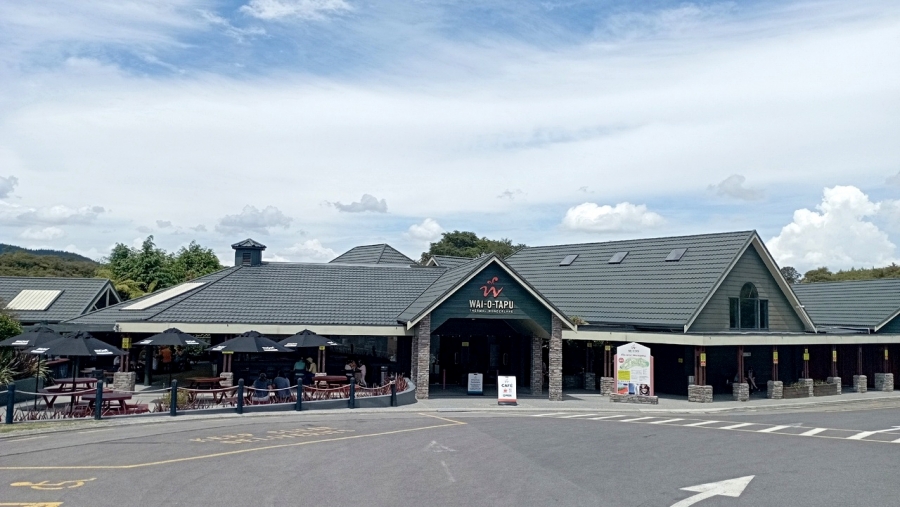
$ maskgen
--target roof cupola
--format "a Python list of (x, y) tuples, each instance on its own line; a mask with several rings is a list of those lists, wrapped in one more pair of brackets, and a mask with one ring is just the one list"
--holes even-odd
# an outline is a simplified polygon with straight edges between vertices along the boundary
[(262, 264), (262, 251), (266, 249), (266, 246), (249, 238), (240, 242), (231, 245), (235, 252), (235, 266), (258, 266)]

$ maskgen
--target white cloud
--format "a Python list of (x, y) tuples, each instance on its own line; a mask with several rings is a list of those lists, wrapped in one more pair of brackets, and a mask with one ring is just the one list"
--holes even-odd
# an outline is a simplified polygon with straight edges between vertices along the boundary
[(206, 226), (202, 224), (198, 224), (197, 226), (191, 227), (189, 228), (192, 230), (196, 232), (207, 232), (207, 230)]
[(23, 231), (20, 235), (22, 238), (34, 240), (51, 240), (61, 238), (65, 236), (65, 232), (61, 229), (57, 227), (48, 227), (44, 228), (29, 228)]
[(369, 194), (363, 194), (360, 201), (351, 203), (346, 205), (339, 202), (332, 203), (332, 205), (342, 212), (357, 213), (369, 211), (379, 213), (387, 213), (387, 204), (385, 199), (380, 200)]
[(824, 189), (822, 202), (816, 206), (817, 211), (803, 209), (795, 210), (792, 223), (782, 227), (781, 233), (766, 243), (778, 263), (783, 266), (790, 265), (802, 272), (822, 266), (826, 266), (833, 270), (854, 267), (864, 267), (883, 266), (896, 261), (896, 248), (887, 234), (871, 221), (881, 212), (882, 204), (873, 202), (861, 190), (853, 186), (837, 186)]
[(290, 225), (292, 219), (284, 214), (277, 208), (273, 206), (267, 206), (262, 211), (251, 205), (247, 205), (243, 209), (241, 213), (237, 215), (227, 215), (221, 218), (216, 226), (216, 231), (225, 234), (232, 234), (244, 232), (257, 232), (261, 234), (268, 234), (270, 229), (277, 227), (286, 228)]
[(296, 243), (280, 252), (279, 258), (288, 258), (291, 260), (305, 262), (327, 262), (337, 257), (337, 253), (333, 249), (323, 246), (319, 239), (312, 239)]
[(662, 216), (647, 209), (646, 205), (635, 205), (628, 202), (619, 203), (614, 206), (586, 202), (580, 205), (570, 208), (563, 219), (562, 224), (566, 229), (591, 232), (616, 232), (641, 231), (662, 225), (664, 221)]
[(199, 12), (202, 18), (209, 22), (209, 24), (220, 28), (226, 35), (242, 43), (255, 36), (261, 36), (266, 34), (265, 29), (258, 27), (239, 28), (235, 26), (228, 20), (214, 13), (207, 10), (200, 10)]
[(422, 241), (428, 243), (432, 242), (438, 239), (444, 231), (438, 222), (431, 218), (426, 218), (419, 224), (415, 224), (411, 225), (406, 233), (407, 237), (417, 241)]
[(267, 20), (275, 20), (293, 18), (312, 20), (323, 19), (329, 15), (342, 13), (351, 10), (351, 6), (344, 0), (252, 0), (247, 4), (241, 7), (240, 11), (256, 18)]
[(723, 196), (730, 197), (741, 200), (757, 200), (763, 197), (763, 192), (760, 190), (744, 186), (746, 179), (743, 175), (737, 174), (733, 174), (716, 185), (710, 185), (708, 190), (714, 190), (718, 196)]
[(496, 197), (500, 199), (504, 199), (513, 200), (520, 196), (524, 195), (524, 192), (520, 189), (515, 189), (513, 190), (507, 189)]
[(157, 227), (162, 228), (168, 228), (172, 227), (172, 221), (156, 220), (156, 223)]
[(35, 208), (31, 208), (13, 205), (8, 205), (0, 209), (0, 223), (11, 225), (21, 224), (26, 225), (40, 225), (91, 224), (102, 214), (106, 212), (105, 208), (98, 206), (88, 206), (77, 208), (73, 208), (63, 205)]
[(18, 179), (14, 176), (4, 177), (0, 176), (0, 198), (6, 198), (13, 192), (15, 188), (18, 183)]
[(886, 184), (896, 186), (900, 186), (900, 172), (898, 172), (898, 173), (894, 175), (887, 178), (885, 182)]
[(139, 226), (137, 227), (136, 228), (137, 232), (146, 233), (144, 234), (149, 234), (153, 232), (152, 228), (148, 226)]

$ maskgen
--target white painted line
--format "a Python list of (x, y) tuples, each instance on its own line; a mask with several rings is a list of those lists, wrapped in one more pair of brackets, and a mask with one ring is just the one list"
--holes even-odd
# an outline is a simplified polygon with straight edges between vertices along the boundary
[(610, 419), (614, 418), (625, 417), (624, 415), (608, 415), (610, 416), (605, 416), (590, 418), (590, 420), (599, 420)]
[(867, 437), (875, 434), (880, 432), (874, 431), (866, 431), (855, 434), (849, 437), (847, 437), (847, 439), (852, 440), (861, 440)]
[(573, 415), (558, 417), (562, 419), (571, 418), (575, 418), (593, 416), (598, 415), (596, 414), (575, 414), (577, 415)]
[(896, 439), (898, 440), (893, 440), (892, 443), (900, 443), (900, 439)]
[(737, 423), (739, 424), (735, 424), (723, 427), (717, 428), (718, 429), (722, 429), (727, 430), (736, 429), (748, 426), (753, 425), (753, 423)]
[(758, 430), (758, 432), (763, 433), (770, 433), (779, 431), (783, 429), (789, 428), (791, 426), (781, 425), (779, 426), (775, 426), (768, 428), (760, 430)]
[(9, 440), (6, 442), (19, 442), (23, 441), (36, 439), (47, 438), (46, 434), (43, 436), (35, 436), (23, 438), (21, 438), (13, 440)]
[(708, 420), (704, 420), (706, 421), (701, 421), (696, 423), (692, 423), (683, 425), (687, 427), (700, 426), (708, 424), (719, 423), (723, 421)]
[(827, 430), (827, 428), (815, 428), (810, 430), (809, 430), (800, 434), (802, 436), (813, 436), (819, 433), (823, 432)]
[(655, 417), (637, 417), (639, 418), (625, 419), (618, 421), (619, 422), (634, 422), (657, 418)]
[(685, 420), (681, 418), (674, 418), (672, 419), (665, 419), (663, 420), (650, 422), (649, 424), (662, 424)]
[(536, 414), (531, 416), (536, 417), (543, 417), (548, 416), (561, 415), (566, 413), (561, 413), (557, 412), (559, 413), (554, 413)]

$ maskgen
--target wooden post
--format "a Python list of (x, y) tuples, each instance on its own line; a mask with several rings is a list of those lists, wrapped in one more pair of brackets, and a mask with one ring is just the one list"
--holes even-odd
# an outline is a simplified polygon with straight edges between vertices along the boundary
[(772, 357), (772, 381), (778, 381), (778, 365), (779, 361), (778, 356), (778, 350), (777, 346), (773, 346)]
[(862, 349), (862, 345), (858, 345), (857, 369), (857, 375), (863, 375), (863, 359), (862, 361), (863, 354)]
[(808, 348), (804, 347), (803, 360), (803, 378), (809, 378), (809, 355)]
[(738, 357), (738, 362), (737, 360), (738, 368), (738, 375), (737, 375), (739, 383), (744, 383), (746, 379), (745, 378), (744, 366), (743, 345), (739, 345), (737, 353)]
[(837, 352), (836, 345), (832, 345), (832, 362), (831, 375), (832, 377), (836, 377), (838, 376), (837, 371)]

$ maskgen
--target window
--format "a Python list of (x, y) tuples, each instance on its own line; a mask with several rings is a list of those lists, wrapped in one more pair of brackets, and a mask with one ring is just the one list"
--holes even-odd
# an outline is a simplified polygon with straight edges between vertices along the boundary
[(626, 251), (622, 251), (614, 254), (608, 261), (609, 264), (618, 264), (622, 262), (628, 254), (630, 252)]
[(578, 256), (578, 254), (570, 254), (565, 257), (559, 264), (561, 266), (567, 266), (571, 265)]
[(251, 256), (251, 252), (242, 252), (242, 266), (250, 266), (252, 263)]
[(670, 262), (675, 262), (680, 261), (683, 256), (686, 252), (687, 248), (678, 248), (672, 250), (666, 258), (665, 261)]
[(768, 300), (763, 299), (759, 299), (758, 292), (755, 286), (751, 283), (745, 283), (741, 289), (738, 298), (729, 298), (729, 324), (731, 329), (768, 329)]

